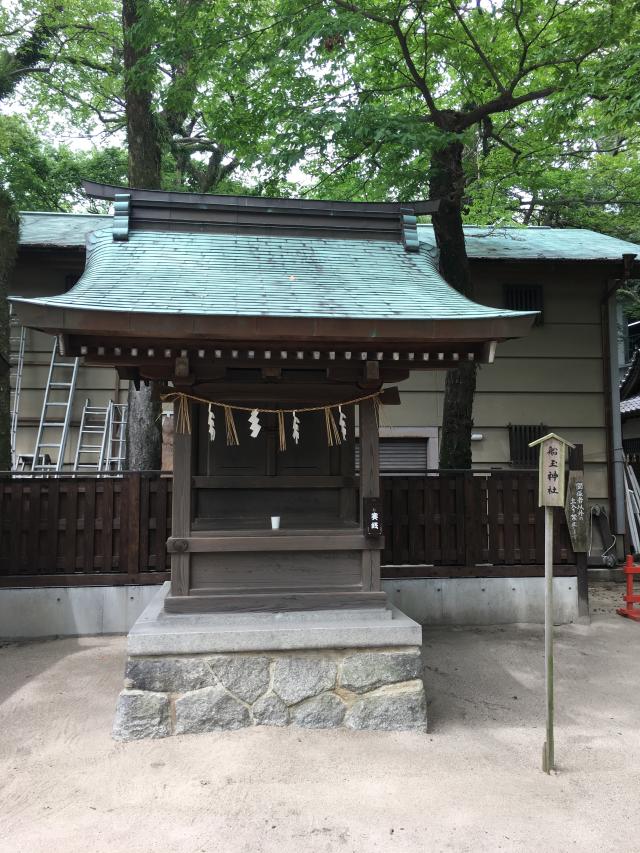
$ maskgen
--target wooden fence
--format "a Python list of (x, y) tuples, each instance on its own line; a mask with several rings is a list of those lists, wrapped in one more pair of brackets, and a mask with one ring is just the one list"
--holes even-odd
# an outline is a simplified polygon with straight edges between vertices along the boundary
[[(122, 476), (0, 476), (0, 586), (25, 586), (159, 583), (169, 578), (169, 562), (165, 545), (171, 522), (171, 478), (153, 474), (127, 473)], [(543, 563), (543, 512), (537, 508), (537, 476), (535, 471), (500, 471), (484, 472), (442, 472), (420, 477), (385, 476), (381, 479), (385, 541), (383, 576), (390, 578), (420, 575), (541, 575)], [(563, 513), (557, 512), (554, 563), (559, 574), (575, 574), (575, 556), (571, 549)]]
[(171, 523), (170, 506), (172, 479), (152, 474), (128, 473), (121, 477), (89, 476), (44, 476), (0, 478), (0, 586), (80, 585), (146, 583), (161, 582), (169, 578), (169, 562), (165, 546)]
[[(407, 477), (393, 476), (381, 478), (385, 545), (382, 557), (385, 577), (405, 577), (417, 574), (474, 575), (482, 576), (543, 574), (544, 560), (544, 510), (538, 507), (538, 471), (508, 470), (433, 472), (432, 476)], [(563, 512), (555, 512), (554, 562), (557, 574), (575, 574), (575, 558)], [(425, 566), (441, 567), (437, 572), (424, 571)]]

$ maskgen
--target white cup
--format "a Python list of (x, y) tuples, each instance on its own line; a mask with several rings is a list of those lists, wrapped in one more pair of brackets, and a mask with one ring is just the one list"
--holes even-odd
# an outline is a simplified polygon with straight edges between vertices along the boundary
[(271, 516), (271, 526), (273, 530), (278, 530), (280, 527), (280, 516)]

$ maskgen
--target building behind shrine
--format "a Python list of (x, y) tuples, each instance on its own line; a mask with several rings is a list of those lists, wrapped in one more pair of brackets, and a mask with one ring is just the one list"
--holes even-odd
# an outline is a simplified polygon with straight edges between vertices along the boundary
[[(586, 486), (590, 504), (605, 507), (611, 514), (613, 531), (624, 532), (620, 470), (620, 427), (617, 376), (617, 343), (615, 287), (630, 272), (629, 257), (640, 252), (637, 246), (592, 232), (575, 229), (466, 227), (466, 235), (477, 302), (497, 308), (540, 312), (530, 334), (498, 345), (493, 364), (480, 369), (474, 407), (473, 466), (480, 471), (496, 469), (520, 471), (536, 464), (527, 444), (544, 432), (553, 431), (583, 446)], [(49, 296), (67, 291), (83, 272), (87, 235), (112, 226), (113, 217), (69, 214), (26, 213), (22, 215), (19, 257), (10, 292), (19, 297)], [(437, 465), (445, 370), (416, 371), (400, 385), (401, 405), (384, 407), (380, 431), (380, 468), (382, 476), (416, 477)], [(17, 456), (32, 456), (43, 397), (52, 340), (41, 333), (27, 331), (16, 444)], [(72, 411), (64, 468), (72, 467), (82, 406), (87, 397), (96, 405), (126, 401), (126, 384), (111, 367), (81, 366)], [(431, 227), (419, 224), (417, 231), (422, 253), (437, 257)], [(417, 576), (420, 565), (405, 574)], [(402, 578), (402, 569), (396, 569), (393, 578)], [(594, 542), (594, 556), (601, 543)]]

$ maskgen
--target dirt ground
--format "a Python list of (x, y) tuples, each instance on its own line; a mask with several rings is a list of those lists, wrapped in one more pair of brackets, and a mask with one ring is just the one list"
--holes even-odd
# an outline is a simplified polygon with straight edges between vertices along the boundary
[(111, 741), (109, 731), (124, 664), (124, 637), (71, 639), (8, 645), (0, 650), (0, 852), (5, 853), (152, 853), (240, 853), (319, 851), (419, 851), (425, 853), (444, 851), (639, 851), (638, 798), (640, 782), (640, 625), (615, 616), (622, 589), (610, 583), (593, 590), (593, 623), (556, 629), (557, 774), (548, 778), (540, 769), (544, 725), (542, 631), (536, 626), (425, 629), (425, 676), (430, 714), (429, 734), (257, 729), (123, 744)]

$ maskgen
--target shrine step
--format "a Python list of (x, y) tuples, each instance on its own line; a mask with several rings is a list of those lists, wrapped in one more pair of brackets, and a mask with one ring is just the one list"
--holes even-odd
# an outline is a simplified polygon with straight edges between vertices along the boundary
[(306, 592), (266, 594), (218, 594), (179, 596), (167, 596), (164, 609), (169, 613), (259, 612), (267, 611), (271, 612), (346, 608), (351, 609), (379, 607), (384, 608), (386, 604), (386, 593), (382, 591), (367, 592)]
[[(421, 645), (421, 626), (395, 608), (381, 607), (377, 598), (375, 607), (370, 606), (280, 611), (241, 611), (186, 613), (166, 612), (165, 602), (170, 596), (170, 583), (166, 582), (135, 623), (128, 636), (128, 655), (196, 654), (263, 649), (302, 649), (338, 647), (360, 647)], [(363, 595), (380, 596), (380, 592)]]

